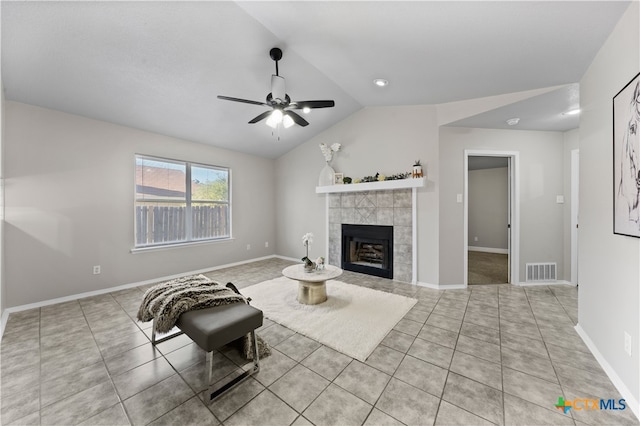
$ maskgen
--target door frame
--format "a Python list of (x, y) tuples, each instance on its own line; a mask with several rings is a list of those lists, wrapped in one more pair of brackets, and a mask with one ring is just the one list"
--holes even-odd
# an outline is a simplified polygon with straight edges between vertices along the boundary
[(513, 285), (519, 285), (519, 267), (520, 213), (520, 200), (519, 151), (485, 150), (469, 150), (465, 149), (464, 151), (463, 210), (463, 257), (464, 285), (468, 287), (468, 185), (468, 161), (470, 156), (505, 157), (510, 159), (509, 187), (510, 189), (509, 204), (508, 209), (510, 213), (509, 221), (511, 225), (509, 243), (509, 283)]
[(579, 211), (579, 149), (573, 149), (571, 152), (571, 230), (571, 273), (570, 283), (574, 285), (578, 285), (578, 257)]

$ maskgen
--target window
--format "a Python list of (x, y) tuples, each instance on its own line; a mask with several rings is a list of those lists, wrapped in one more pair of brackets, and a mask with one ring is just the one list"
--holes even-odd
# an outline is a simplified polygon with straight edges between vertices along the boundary
[(135, 226), (135, 248), (157, 246), (188, 242), (230, 238), (230, 196), (229, 169), (221, 167), (136, 155)]

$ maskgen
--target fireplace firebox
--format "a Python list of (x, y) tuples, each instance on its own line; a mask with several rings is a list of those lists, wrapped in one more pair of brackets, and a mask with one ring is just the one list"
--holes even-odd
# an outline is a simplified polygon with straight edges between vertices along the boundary
[(393, 277), (393, 226), (361, 225), (342, 224), (342, 269), (392, 279)]

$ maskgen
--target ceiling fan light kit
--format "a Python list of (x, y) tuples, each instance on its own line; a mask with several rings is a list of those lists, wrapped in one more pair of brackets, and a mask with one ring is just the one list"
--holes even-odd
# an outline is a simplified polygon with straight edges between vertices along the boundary
[(270, 107), (271, 110), (264, 112), (250, 120), (248, 124), (254, 124), (266, 118), (266, 124), (270, 127), (276, 129), (281, 123), (284, 128), (288, 128), (296, 124), (303, 127), (309, 124), (304, 118), (292, 110), (301, 110), (307, 114), (311, 109), (335, 107), (335, 102), (332, 100), (313, 100), (292, 102), (285, 88), (285, 79), (279, 75), (278, 61), (282, 58), (282, 50), (278, 48), (272, 48), (269, 53), (271, 59), (275, 61), (276, 74), (271, 76), (271, 91), (267, 96), (265, 102), (261, 102), (219, 95), (217, 96), (219, 99), (250, 104)]

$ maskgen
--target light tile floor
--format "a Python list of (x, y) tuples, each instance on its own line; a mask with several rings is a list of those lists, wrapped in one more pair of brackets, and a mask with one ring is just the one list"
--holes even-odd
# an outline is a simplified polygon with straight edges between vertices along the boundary
[[(202, 401), (204, 353), (184, 335), (152, 347), (149, 340), (150, 323), (140, 324), (134, 320), (145, 286), (11, 314), (1, 344), (1, 424), (170, 425), (328, 425), (561, 424), (639, 424), (631, 411), (558, 411), (554, 406), (560, 395), (569, 400), (577, 398), (621, 398), (573, 328), (577, 318), (577, 289), (563, 284), (522, 288), (508, 285), (486, 285), (460, 290), (438, 291), (345, 271), (342, 281), (417, 298), (418, 302), (363, 364), (267, 319), (258, 333), (272, 345), (273, 355), (262, 361), (261, 372), (207, 407)], [(240, 288), (280, 276), (282, 269), (292, 263), (276, 258), (206, 273), (222, 283), (233, 282)], [(237, 370), (240, 358), (232, 348), (225, 348), (214, 356), (219, 378)]]

